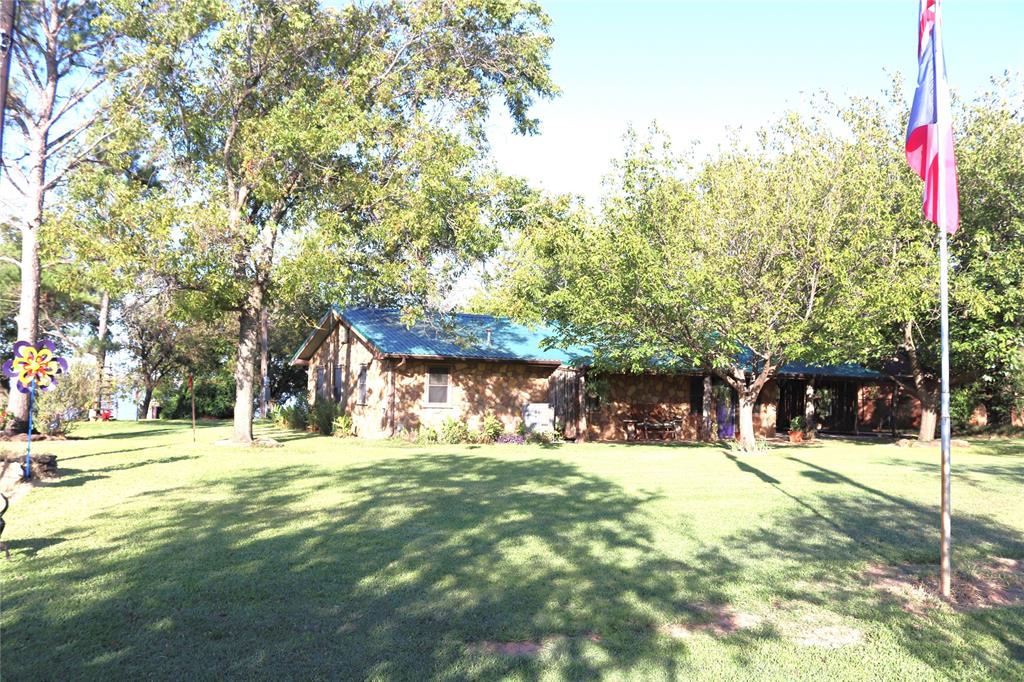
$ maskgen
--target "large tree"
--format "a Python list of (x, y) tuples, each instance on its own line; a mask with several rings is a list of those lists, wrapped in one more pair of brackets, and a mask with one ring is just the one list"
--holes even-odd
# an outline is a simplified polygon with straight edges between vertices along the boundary
[[(955, 116), (961, 223), (958, 233), (950, 238), (950, 295), (951, 387), (966, 386), (982, 379), (1008, 381), (1007, 372), (1016, 371), (1015, 354), (1024, 342), (1024, 165), (1024, 124), (1022, 83), (1018, 80), (1002, 79), (992, 92), (959, 107)], [(940, 350), (937, 229), (921, 220), (921, 182), (906, 169), (902, 141), (906, 107), (863, 102), (855, 110), (859, 138), (870, 141), (875, 150), (867, 160), (878, 181), (885, 180), (889, 215), (900, 216), (901, 227), (896, 244), (902, 254), (901, 280), (875, 287), (874, 299), (889, 310), (893, 319), (875, 330), (860, 346), (859, 359), (887, 372), (922, 404), (919, 440), (930, 441), (936, 437), (940, 384)]]
[(554, 93), (546, 63), (550, 41), (545, 32), (548, 20), (537, 4), (526, 0), (386, 1), (324, 9), (312, 0), (220, 2), (199, 5), (192, 23), (153, 21), (139, 28), (150, 61), (146, 84), (155, 105), (153, 121), (167, 143), (165, 150), (183, 201), (195, 201), (181, 229), (177, 269), (186, 304), (196, 310), (234, 310), (239, 320), (234, 438), (251, 442), (254, 379), (260, 317), (269, 297), (285, 230), (300, 231), (290, 239), (301, 244), (303, 232), (315, 231), (320, 250), (337, 252), (356, 266), (389, 270), (381, 260), (391, 258), (403, 264), (398, 294), (423, 294), (442, 279), (446, 267), (481, 250), (484, 210), (490, 202), (479, 159), (484, 146), (482, 126), (493, 99), (502, 98), (521, 133), (533, 132), (538, 124), (527, 115), (533, 98)]
[[(111, 14), (108, 7), (93, 0), (27, 0), (19, 3), (16, 33), (14, 37), (12, 87), (8, 95), (9, 127), (14, 134), (6, 138), (4, 179), (18, 203), (8, 208), (17, 220), (20, 242), (20, 258), (6, 260), (20, 269), (20, 288), (17, 321), (17, 338), (35, 342), (39, 331), (41, 264), (40, 255), (40, 229), (43, 224), (48, 196), (103, 142), (103, 137), (88, 134), (105, 111), (100, 95), (112, 76), (124, 68), (116, 61), (118, 15)], [(28, 407), (26, 395), (12, 390), (9, 397), (9, 408), (17, 428), (25, 425)]]

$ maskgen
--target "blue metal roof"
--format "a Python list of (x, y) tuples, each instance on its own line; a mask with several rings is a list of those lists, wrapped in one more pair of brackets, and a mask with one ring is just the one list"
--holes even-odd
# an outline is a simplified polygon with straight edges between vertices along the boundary
[(818, 365), (801, 362), (790, 362), (779, 368), (777, 372), (780, 376), (792, 375), (815, 376), (844, 379), (867, 379), (876, 380), (884, 378), (882, 374), (864, 367), (855, 363), (846, 363), (831, 365)]
[(394, 309), (363, 308), (348, 308), (339, 313), (357, 334), (364, 338), (385, 355), (430, 357), (460, 359), (496, 360), (569, 364), (585, 355), (579, 351), (544, 348), (544, 340), (552, 334), (546, 327), (531, 328), (503, 318), (486, 315), (456, 313), (444, 316), (429, 316), (419, 319), (410, 328), (402, 319), (400, 310)]
[[(308, 360), (327, 337), (339, 317), (383, 355), (433, 358), (531, 362), (584, 366), (589, 364), (589, 351), (575, 346), (565, 350), (545, 347), (545, 342), (554, 335), (546, 326), (529, 327), (501, 317), (462, 313), (426, 316), (407, 326), (398, 309), (333, 307), (322, 319), (293, 357), (292, 362)], [(780, 376), (807, 376), (869, 380), (882, 379), (884, 375), (854, 363), (824, 365), (802, 362), (789, 362), (775, 372)], [(651, 364), (661, 372), (700, 373), (700, 369), (687, 367), (687, 363), (664, 361)], [(737, 355), (737, 360), (752, 369), (753, 353), (747, 347)]]

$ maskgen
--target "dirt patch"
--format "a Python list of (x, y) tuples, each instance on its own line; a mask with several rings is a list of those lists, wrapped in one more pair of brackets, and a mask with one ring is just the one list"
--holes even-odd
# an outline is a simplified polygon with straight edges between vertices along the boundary
[(563, 635), (552, 635), (536, 640), (510, 641), (506, 642), (485, 640), (466, 644), (466, 650), (472, 653), (497, 655), (515, 657), (536, 657), (545, 651), (571, 639), (582, 639), (596, 643), (601, 641), (601, 637), (594, 632), (580, 637), (573, 638)]
[(28, 482), (22, 480), (24, 465), (24, 453), (0, 452), (0, 493), (4, 494), (12, 503), (26, 494), (34, 487), (56, 479), (58, 471), (56, 465), (57, 456), (41, 454), (32, 456), (32, 467), (33, 479)]
[[(32, 437), (32, 442), (51, 441), (60, 441), (69, 440), (68, 436), (61, 434), (51, 435), (34, 433)], [(29, 439), (26, 433), (21, 433), (13, 434), (4, 432), (0, 432), (0, 441), (5, 442), (25, 442)]]
[(867, 578), (872, 586), (900, 602), (903, 609), (911, 613), (922, 614), (930, 609), (946, 605), (957, 611), (973, 611), (981, 609), (1024, 605), (1024, 561), (997, 557), (987, 562), (963, 571), (954, 571), (951, 596), (948, 600), (940, 595), (937, 567), (911, 566), (873, 566), (868, 569)]
[(701, 622), (693, 623), (667, 623), (657, 627), (660, 633), (675, 639), (683, 639), (688, 638), (698, 633), (704, 633), (719, 637), (723, 637), (740, 631), (758, 626), (762, 621), (761, 617), (754, 614), (737, 611), (727, 606), (702, 606), (695, 609)]

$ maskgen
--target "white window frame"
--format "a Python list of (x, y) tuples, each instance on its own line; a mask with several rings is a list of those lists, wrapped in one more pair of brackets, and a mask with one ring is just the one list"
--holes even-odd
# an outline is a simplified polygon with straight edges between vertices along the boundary
[[(428, 407), (442, 407), (450, 405), (451, 393), (451, 372), (450, 367), (441, 365), (428, 366), (427, 370), (425, 394), (425, 401)], [(443, 384), (433, 384), (431, 380), (433, 375), (439, 375), (443, 373), (445, 377), (445, 382), (443, 386), (445, 390), (445, 397), (444, 401), (431, 401), (431, 388), (441, 387)]]

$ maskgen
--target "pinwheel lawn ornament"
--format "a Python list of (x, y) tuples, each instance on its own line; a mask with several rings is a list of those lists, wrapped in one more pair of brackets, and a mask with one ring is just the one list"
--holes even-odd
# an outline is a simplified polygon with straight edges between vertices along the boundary
[(55, 349), (51, 341), (43, 340), (35, 346), (25, 341), (18, 341), (14, 346), (14, 358), (4, 363), (2, 373), (14, 379), (15, 388), (20, 391), (29, 395), (28, 427), (26, 457), (23, 477), (27, 480), (31, 478), (31, 445), (33, 404), (37, 390), (50, 390), (54, 385), (58, 374), (66, 372), (68, 365), (64, 359), (55, 355)]

